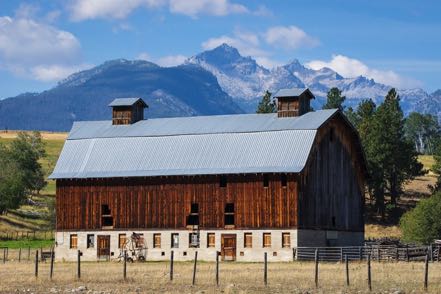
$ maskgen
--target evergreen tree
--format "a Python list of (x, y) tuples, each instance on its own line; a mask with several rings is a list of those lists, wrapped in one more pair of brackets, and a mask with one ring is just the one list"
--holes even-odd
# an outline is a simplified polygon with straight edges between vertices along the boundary
[(438, 139), (435, 145), (434, 150), (434, 161), (435, 161), (431, 168), (431, 170), (437, 177), (437, 181), (435, 185), (436, 186), (428, 186), (431, 188), (432, 192), (441, 192), (441, 139)]
[(342, 96), (342, 91), (335, 87), (329, 90), (327, 94), (327, 102), (323, 105), (322, 109), (331, 109), (338, 108), (342, 112), (344, 108), (343, 104), (346, 98), (345, 96)]
[(262, 99), (259, 103), (257, 108), (256, 113), (272, 113), (276, 112), (276, 106), (275, 101), (271, 101), (272, 93), (267, 90), (264, 95)]

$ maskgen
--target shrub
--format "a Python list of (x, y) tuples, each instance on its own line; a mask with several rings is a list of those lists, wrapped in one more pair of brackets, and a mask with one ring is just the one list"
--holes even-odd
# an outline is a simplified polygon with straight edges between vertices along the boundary
[(441, 192), (439, 192), (434, 194), (429, 198), (420, 201), (414, 209), (404, 214), (400, 221), (400, 225), (403, 236), (403, 241), (409, 242), (413, 242), (421, 244), (429, 244), (435, 239), (441, 239)]

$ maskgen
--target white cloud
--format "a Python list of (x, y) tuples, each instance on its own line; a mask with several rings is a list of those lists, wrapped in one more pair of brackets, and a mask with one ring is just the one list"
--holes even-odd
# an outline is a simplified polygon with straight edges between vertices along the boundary
[[(143, 7), (149, 9), (159, 8), (167, 5), (171, 13), (187, 15), (194, 18), (202, 14), (218, 16), (224, 16), (229, 14), (244, 13), (249, 13), (248, 8), (240, 4), (232, 3), (228, 0), (71, 0), (68, 8), (72, 20), (77, 21), (81, 21), (89, 19), (105, 18), (112, 19), (125, 19), (133, 10)], [(263, 7), (259, 7), (256, 13), (265, 14), (270, 12)]]
[(219, 16), (224, 16), (229, 14), (240, 13), (245, 13), (249, 12), (247, 8), (240, 4), (231, 3), (227, 0), (193, 0), (189, 1), (185, 0), (170, 0), (170, 11), (174, 13), (184, 14), (193, 17), (195, 17), (200, 14), (203, 14)]
[(0, 62), (3, 68), (17, 75), (40, 80), (50, 80), (60, 78), (64, 78), (63, 74), (69, 72), (78, 66), (81, 53), (81, 48), (80, 43), (76, 37), (69, 32), (58, 29), (50, 25), (39, 22), (25, 17), (30, 13), (23, 11), (21, 13), (22, 17), (17, 17), (13, 18), (8, 16), (0, 17)]
[(31, 73), (34, 79), (41, 81), (46, 82), (58, 81), (76, 72), (87, 69), (93, 67), (93, 65), (84, 64), (74, 66), (52, 65), (47, 65), (49, 66), (41, 65), (31, 68)]
[(160, 65), (160, 66), (167, 67), (176, 66), (182, 64), (187, 58), (186, 56), (180, 55), (168, 55), (170, 56), (165, 56), (160, 58), (156, 60), (156, 63)]
[(314, 60), (307, 63), (306, 65), (311, 68), (316, 70), (325, 67), (331, 68), (343, 76), (349, 78), (356, 77), (361, 75), (373, 79), (377, 82), (403, 89), (417, 87), (421, 86), (421, 82), (410, 78), (404, 77), (391, 70), (380, 70), (369, 67), (361, 61), (342, 55), (334, 55), (330, 61)]
[(71, 18), (76, 21), (80, 21), (89, 19), (104, 18), (111, 18), (122, 19), (126, 17), (134, 10), (140, 7), (153, 8), (159, 7), (165, 4), (165, 0), (72, 0), (69, 6), (69, 9), (71, 13)]
[(301, 29), (295, 26), (276, 26), (268, 29), (264, 34), (264, 38), (267, 43), (276, 47), (287, 49), (295, 49), (303, 47), (316, 47), (319, 43), (318, 39), (310, 36), (305, 32)]
[(151, 61), (152, 59), (150, 55), (146, 52), (143, 52), (139, 53), (137, 57), (135, 58), (139, 60)]

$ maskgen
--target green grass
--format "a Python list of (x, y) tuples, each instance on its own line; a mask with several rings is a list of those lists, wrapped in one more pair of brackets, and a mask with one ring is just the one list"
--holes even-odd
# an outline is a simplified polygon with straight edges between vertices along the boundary
[(26, 248), (30, 247), (31, 248), (46, 248), (52, 246), (54, 242), (54, 240), (11, 240), (7, 241), (0, 241), (0, 247), (7, 247), (11, 249)]

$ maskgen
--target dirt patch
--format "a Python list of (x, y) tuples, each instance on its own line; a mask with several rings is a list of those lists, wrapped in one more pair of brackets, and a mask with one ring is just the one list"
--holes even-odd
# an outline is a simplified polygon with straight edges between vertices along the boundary
[[(42, 138), (48, 140), (66, 140), (68, 133), (60, 132), (47, 132), (41, 131)], [(0, 131), (0, 138), (11, 139), (16, 138), (19, 131), (13, 131), (7, 130), (9, 131), (1, 130)]]

